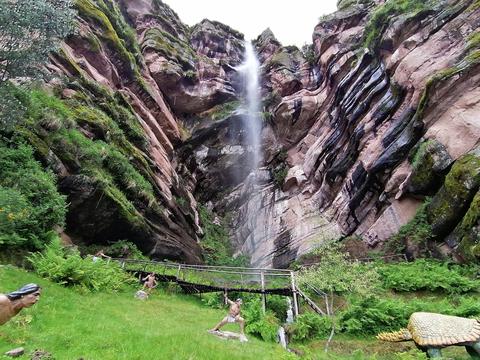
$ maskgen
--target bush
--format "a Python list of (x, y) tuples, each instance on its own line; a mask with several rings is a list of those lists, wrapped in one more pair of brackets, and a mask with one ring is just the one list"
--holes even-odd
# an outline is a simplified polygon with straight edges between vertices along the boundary
[(268, 311), (264, 316), (260, 299), (257, 298), (244, 305), (242, 315), (245, 319), (247, 324), (245, 330), (249, 333), (259, 337), (266, 341), (276, 341), (277, 337), (277, 333), (280, 326), (279, 321), (272, 312)]
[(26, 247), (32, 249), (40, 249), (46, 241), (48, 232), (52, 230), (54, 226), (63, 226), (65, 220), (66, 208), (65, 197), (59, 194), (56, 188), (56, 180), (53, 174), (42, 169), (40, 164), (33, 158), (33, 150), (28, 146), (22, 144), (16, 147), (8, 147), (0, 141), (0, 245)]
[(347, 333), (355, 335), (373, 335), (383, 331), (393, 331), (406, 326), (411, 310), (400, 301), (396, 300), (392, 300), (380, 299), (376, 297), (370, 296), (354, 302), (349, 308), (340, 315), (340, 327), (341, 331)]
[(263, 313), (260, 296), (247, 297), (242, 298), (244, 299), (244, 303), (241, 316), (245, 318), (246, 324), (245, 331), (251, 334), (259, 337), (266, 341), (276, 341), (277, 337), (277, 333), (280, 326), (280, 323), (276, 316), (270, 310), (264, 315)]
[(71, 286), (82, 290), (86, 290), (91, 292), (100, 291), (117, 291), (123, 289), (129, 285), (136, 283), (136, 280), (120, 268), (119, 264), (101, 260), (94, 263), (90, 257), (82, 258), (77, 250), (63, 248), (58, 237), (48, 245), (42, 253), (34, 253), (28, 258), (37, 273), (41, 276), (65, 286)]
[(383, 287), (397, 291), (407, 292), (423, 290), (445, 292), (451, 294), (461, 294), (473, 291), (479, 289), (480, 281), (471, 279), (467, 276), (461, 266), (452, 264), (444, 263), (434, 260), (420, 259), (413, 262), (406, 263), (390, 264), (380, 265), (377, 270), (380, 275), (383, 282)]
[(314, 313), (308, 312), (298, 316), (295, 322), (288, 327), (288, 332), (291, 336), (291, 340), (298, 342), (302, 342), (307, 340), (316, 339), (328, 336), (332, 328), (332, 318), (327, 316), (321, 316)]
[(449, 301), (447, 298), (440, 301), (432, 301), (432, 298), (417, 299), (405, 301), (397, 298), (387, 299), (381, 299), (377, 297), (372, 296), (353, 300), (351, 306), (339, 315), (339, 320), (341, 332), (356, 335), (374, 335), (386, 331), (394, 331), (406, 326), (409, 318), (412, 313), (421, 311), (439, 313), (456, 316), (467, 317), (478, 317), (480, 314), (480, 306), (475, 298), (464, 297), (454, 301)]

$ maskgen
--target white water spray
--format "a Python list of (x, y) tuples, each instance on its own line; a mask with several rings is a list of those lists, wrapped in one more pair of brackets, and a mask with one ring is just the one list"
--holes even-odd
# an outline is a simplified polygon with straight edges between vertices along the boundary
[(260, 115), (260, 103), (259, 72), (260, 64), (257, 58), (252, 45), (249, 41), (245, 43), (245, 57), (244, 61), (237, 69), (241, 76), (244, 93), (244, 102), (245, 112), (242, 117), (243, 125), (245, 132), (245, 144), (249, 153), (248, 162), (250, 173), (254, 175), (262, 159), (260, 142), (262, 125)]

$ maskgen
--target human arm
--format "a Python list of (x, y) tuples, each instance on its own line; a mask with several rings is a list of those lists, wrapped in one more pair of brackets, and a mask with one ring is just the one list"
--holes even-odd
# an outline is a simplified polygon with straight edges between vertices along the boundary
[(225, 292), (224, 295), (225, 300), (229, 305), (233, 305), (235, 303), (229, 299), (228, 298)]

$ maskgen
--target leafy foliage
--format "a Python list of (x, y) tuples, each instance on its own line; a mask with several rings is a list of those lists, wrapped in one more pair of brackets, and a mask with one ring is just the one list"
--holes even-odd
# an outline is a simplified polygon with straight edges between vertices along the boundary
[(33, 253), (29, 258), (36, 272), (41, 276), (65, 286), (73, 286), (82, 290), (91, 291), (117, 291), (123, 289), (129, 284), (133, 284), (137, 281), (122, 270), (117, 263), (100, 260), (95, 262), (90, 257), (82, 258), (77, 250), (63, 248), (58, 238), (56, 238), (48, 245), (42, 253)]
[(7, 82), (0, 86), (0, 97), (2, 100), (0, 103), (0, 129), (7, 132), (11, 132), (16, 124), (21, 122), (24, 116), (25, 112), (25, 108), (21, 102), (16, 96), (16, 90), (15, 86)]
[(56, 188), (55, 178), (52, 173), (44, 171), (39, 163), (34, 159), (31, 147), (22, 144), (10, 147), (0, 141), (0, 246), (22, 246), (34, 249), (41, 248), (49, 233), (55, 225), (63, 226), (65, 220), (66, 208), (65, 197), (59, 194)]
[(275, 183), (280, 187), (282, 187), (285, 181), (285, 179), (288, 173), (288, 168), (286, 164), (280, 164), (280, 165), (276, 167), (273, 171), (273, 178)]
[(480, 281), (469, 278), (460, 266), (432, 260), (423, 259), (419, 259), (413, 262), (408, 262), (378, 266), (377, 270), (381, 276), (384, 288), (405, 292), (410, 292), (422, 290), (445, 292), (451, 294), (456, 293), (461, 294), (480, 289)]
[(18, 0), (14, 1), (4, 1), (0, 7), (0, 41), (2, 45), (0, 49), (0, 85), (7, 80), (25, 76), (30, 77), (38, 74), (39, 66), (47, 61), (49, 52), (56, 50), (61, 39), (70, 33), (73, 28), (74, 13), (71, 8), (72, 4), (71, 0)]
[(247, 324), (245, 330), (249, 333), (260, 337), (266, 341), (275, 341), (277, 337), (277, 333), (279, 326), (279, 321), (273, 313), (269, 311), (264, 315), (263, 312), (260, 298), (257, 297), (250, 301), (245, 305), (243, 310), (242, 315), (245, 319)]
[(314, 251), (322, 258), (319, 263), (300, 272), (298, 276), (298, 283), (301, 288), (311, 286), (326, 293), (333, 293), (338, 295), (359, 293), (362, 294), (370, 293), (378, 284), (378, 274), (373, 266), (350, 260), (347, 254), (341, 251), (341, 245), (334, 242), (327, 242)]
[(296, 342), (303, 342), (307, 340), (316, 339), (328, 336), (331, 330), (332, 326), (332, 319), (327, 316), (320, 316), (314, 313), (308, 312), (300, 315), (296, 318), (295, 322), (288, 327), (288, 332), (290, 335), (292, 340)]
[(480, 307), (474, 298), (462, 298), (450, 302), (447, 298), (440, 301), (433, 301), (429, 298), (419, 299), (412, 299), (407, 301), (397, 298), (381, 298), (374, 296), (367, 296), (353, 299), (350, 307), (339, 315), (340, 328), (342, 332), (354, 335), (373, 335), (383, 331), (393, 331), (406, 326), (410, 315), (414, 312), (423, 311), (440, 313), (450, 315), (465, 317), (472, 317), (480, 315)]
[(308, 64), (313, 65), (311, 66), (315, 65), (315, 55), (314, 51), (313, 44), (304, 44), (301, 49), (302, 54)]

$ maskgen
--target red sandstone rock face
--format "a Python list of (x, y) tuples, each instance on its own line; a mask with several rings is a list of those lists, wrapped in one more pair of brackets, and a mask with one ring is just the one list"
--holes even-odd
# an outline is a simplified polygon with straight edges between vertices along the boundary
[[(323, 19), (316, 27), (313, 36), (313, 56), (305, 57), (298, 48), (282, 46), (268, 29), (254, 42), (262, 64), (262, 92), (265, 112), (271, 113), (262, 132), (265, 146), (264, 167), (251, 199), (252, 184), (244, 165), (249, 149), (243, 142), (237, 114), (216, 122), (207, 118), (199, 124), (196, 118), (211, 114), (217, 105), (236, 99), (234, 67), (241, 62), (243, 36), (224, 25), (207, 20), (189, 29), (169, 7), (156, 0), (118, 0), (118, 5), (128, 23), (132, 24), (139, 44), (139, 53), (129, 61), (101, 34), (106, 30), (89, 17), (79, 19), (79, 32), (65, 43), (62, 54), (53, 57), (50, 70), (74, 78), (82, 76), (124, 95), (149, 139), (147, 158), (152, 165), (153, 178), (165, 212), (155, 219), (146, 214), (150, 228), (148, 234), (136, 234), (153, 256), (193, 262), (202, 261), (197, 241), (202, 233), (195, 208), (196, 200), (211, 201), (218, 212), (233, 212), (232, 238), (238, 251), (249, 254), (255, 266), (286, 266), (298, 256), (326, 239), (355, 234), (372, 246), (382, 243), (412, 217), (425, 191), (414, 186), (415, 170), (408, 157), (424, 139), (434, 140), (445, 149), (450, 160), (434, 174), (445, 176), (452, 162), (479, 145), (479, 66), (465, 60), (469, 52), (468, 37), (478, 29), (479, 8), (469, 8), (472, 1), (442, 1), (427, 11), (390, 17), (388, 26), (377, 42), (376, 52), (363, 50), (362, 36), (373, 7), (372, 2), (362, 1), (363, 5), (351, 6)], [(59, 160), (52, 157), (59, 174), (66, 178), (64, 189), (83, 189), (88, 199), (82, 203), (78, 198), (78, 209), (93, 209), (98, 196), (90, 185), (72, 176)], [(451, 77), (428, 83), (429, 79), (448, 67), (462, 68)], [(179, 127), (180, 122), (188, 124), (193, 133), (187, 142), (182, 143)], [(286, 175), (283, 184), (277, 185), (272, 181), (274, 171), (284, 168)], [(117, 212), (107, 206), (104, 213), (116, 218)], [(100, 39), (99, 48), (91, 48), (94, 35)], [(184, 207), (176, 203), (178, 197), (189, 200)], [(73, 97), (72, 89), (64, 89), (64, 97)], [(428, 84), (427, 96), (419, 106)], [(246, 215), (256, 213), (254, 221)], [(243, 174), (233, 179), (233, 172)]]
[[(367, 19), (368, 9), (359, 5), (335, 14), (319, 23), (314, 32), (315, 53), (322, 80), (318, 87), (308, 90), (303, 86), (293, 93), (277, 86), (277, 91), (284, 96), (273, 110), (273, 122), (277, 141), (288, 153), (287, 161), (289, 169), (279, 201), (269, 204), (270, 212), (261, 222), (274, 224), (280, 220), (282, 227), (272, 226), (270, 232), (248, 242), (257, 243), (269, 242), (271, 251), (268, 260), (257, 261), (256, 265), (285, 265), (277, 260), (289, 251), (297, 257), (311, 242), (315, 243), (322, 232), (320, 228), (312, 234), (302, 229), (310, 220), (305, 215), (292, 219), (287, 212), (279, 212), (275, 209), (285, 208), (284, 199), (299, 199), (300, 206), (289, 205), (290, 210), (297, 214), (313, 213), (326, 219), (331, 238), (352, 234), (360, 235), (371, 246), (384, 241), (412, 218), (420, 201), (403, 188), (412, 170), (408, 165), (407, 155), (421, 139), (435, 140), (444, 145), (452, 158), (456, 158), (479, 146), (480, 132), (476, 119), (480, 113), (478, 90), (479, 67), (474, 64), (464, 71), (430, 89), (428, 102), (421, 115), (417, 110), (428, 80), (440, 71), (453, 66), (461, 66), (468, 45), (466, 40), (478, 27), (479, 10), (467, 9), (471, 1), (451, 1), (416, 16), (401, 16), (392, 20), (382, 39), (379, 54), (358, 54), (362, 51), (359, 42)], [(289, 232), (281, 247), (274, 247), (275, 239)], [(280, 53), (278, 49), (264, 57), (266, 63)], [(258, 258), (254, 245), (247, 250)], [(267, 77), (275, 78), (275, 69), (271, 69)]]
[[(322, 20), (314, 31), (315, 62), (312, 66), (302, 60), (295, 49), (282, 47), (268, 30), (255, 41), (263, 67), (263, 89), (266, 101), (265, 106), (273, 115), (264, 132), (266, 161), (273, 162), (280, 150), (287, 151), (286, 163), (288, 172), (281, 189), (267, 182), (250, 201), (241, 196), (247, 185), (241, 183), (217, 207), (236, 211), (235, 231), (232, 235), (239, 249), (251, 255), (253, 264), (257, 266), (284, 266), (320, 241), (352, 234), (360, 236), (370, 246), (380, 245), (413, 217), (423, 195), (411, 184), (414, 171), (407, 156), (421, 143), (430, 140), (445, 148), (448, 159), (456, 159), (479, 146), (480, 132), (477, 119), (480, 113), (479, 94), (479, 65), (465, 60), (469, 50), (468, 39), (478, 28), (479, 8), (470, 7), (473, 1), (447, 1), (438, 3), (432, 8), (416, 13), (390, 16), (388, 27), (378, 42), (378, 52), (366, 51), (361, 46), (362, 36), (372, 5), (352, 6)], [(429, 80), (444, 70), (454, 68), (455, 75), (435, 82), (425, 91)], [(444, 177), (452, 160), (448, 161), (436, 177)], [(434, 195), (440, 185), (432, 182), (431, 189), (422, 190)], [(445, 247), (439, 234), (436, 239), (439, 250), (444, 253)], [(314, 82), (306, 69), (318, 69)], [(256, 213), (254, 227), (247, 214)]]
[(159, 87), (167, 98), (170, 105), (176, 113), (199, 113), (208, 109), (219, 103), (236, 97), (231, 82), (234, 71), (232, 67), (239, 64), (243, 48), (243, 35), (220, 23), (204, 20), (190, 29), (182, 23), (176, 14), (165, 4), (152, 0), (145, 0), (140, 2), (123, 0), (121, 4), (137, 32), (147, 68)]

